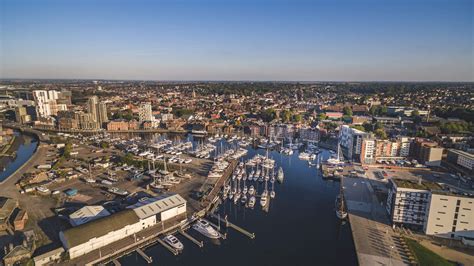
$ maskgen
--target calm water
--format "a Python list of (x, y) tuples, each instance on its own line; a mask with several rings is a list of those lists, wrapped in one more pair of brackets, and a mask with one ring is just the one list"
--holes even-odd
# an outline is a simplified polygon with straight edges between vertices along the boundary
[(1, 159), (6, 161), (6, 165), (2, 163), (1, 168), (5, 167), (4, 171), (0, 172), (0, 182), (4, 180), (13, 173), (30, 158), (35, 151), (38, 145), (38, 142), (36, 138), (26, 135), (21, 134), (15, 130), (16, 139), (20, 141), (20, 144), (17, 150), (16, 156), (15, 158)]
[[(257, 202), (254, 210), (244, 208), (241, 204), (235, 205), (228, 200), (219, 207), (221, 215), (227, 215), (230, 221), (257, 235), (253, 241), (232, 228), (222, 230), (227, 233), (227, 239), (216, 242), (212, 242), (192, 229), (187, 231), (199, 240), (204, 240), (204, 247), (200, 248), (180, 235), (176, 235), (186, 246), (182, 254), (175, 256), (159, 245), (150, 247), (144, 251), (154, 259), (154, 265), (306, 265), (357, 265), (357, 260), (351, 234), (349, 224), (341, 225), (334, 214), (334, 201), (339, 189), (339, 183), (322, 180), (321, 176), (316, 168), (309, 168), (307, 162), (299, 160), (296, 152), (291, 156), (285, 156), (275, 152), (270, 152), (270, 156), (276, 160), (278, 166), (282, 166), (285, 173), (285, 179), (283, 184), (275, 186), (276, 196), (270, 203), (269, 213), (263, 211)], [(148, 265), (137, 253), (133, 253), (119, 260), (124, 265)], [(251, 158), (256, 153), (264, 154), (265, 150), (258, 150), (250, 149), (246, 159)], [(330, 155), (325, 151), (322, 156), (327, 157)]]

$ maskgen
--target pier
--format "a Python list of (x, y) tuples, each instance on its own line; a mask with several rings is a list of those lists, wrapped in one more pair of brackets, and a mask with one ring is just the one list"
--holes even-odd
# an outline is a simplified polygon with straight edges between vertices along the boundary
[(251, 233), (244, 229), (228, 221), (227, 216), (223, 219), (218, 216), (214, 214), (210, 214), (210, 216), (218, 220), (219, 222), (224, 223), (225, 223), (226, 227), (228, 227), (232, 228), (241, 233), (245, 235), (251, 239), (255, 239), (255, 234), (253, 233)]
[(199, 241), (194, 238), (190, 235), (188, 234), (183, 230), (178, 230), (179, 233), (186, 238), (201, 248), (203, 247), (203, 241)]
[(148, 264), (151, 264), (153, 261), (152, 257), (147, 256), (139, 247), (138, 249), (137, 247), (136, 252), (143, 257), (144, 260), (145, 258), (145, 262), (146, 260)]
[(175, 255), (175, 256), (179, 254), (178, 251), (166, 243), (158, 237), (157, 238), (157, 242), (159, 243), (167, 249), (173, 254)]
[(112, 260), (112, 261), (114, 265), (115, 266), (121, 266), (121, 263), (117, 260), (116, 259)]

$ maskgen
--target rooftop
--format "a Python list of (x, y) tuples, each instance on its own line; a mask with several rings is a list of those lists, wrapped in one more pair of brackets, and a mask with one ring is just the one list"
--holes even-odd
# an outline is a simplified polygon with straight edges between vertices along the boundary
[(166, 196), (147, 198), (149, 197), (141, 198), (136, 204), (126, 207), (129, 209), (133, 209), (139, 218), (142, 219), (152, 216), (167, 210), (178, 206), (186, 203), (185, 199), (181, 197), (181, 196), (177, 194), (171, 195), (164, 195)]
[(442, 188), (439, 184), (432, 182), (426, 181), (418, 182), (409, 180), (401, 179), (392, 179), (392, 180), (396, 185), (397, 187), (404, 188), (433, 191), (431, 190), (442, 190)]

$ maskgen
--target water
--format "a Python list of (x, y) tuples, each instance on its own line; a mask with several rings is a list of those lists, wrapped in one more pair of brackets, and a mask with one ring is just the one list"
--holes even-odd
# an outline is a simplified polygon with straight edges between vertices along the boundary
[(14, 141), (20, 141), (20, 144), (17, 150), (15, 158), (2, 158), (1, 167), (5, 167), (4, 171), (0, 172), (0, 182), (4, 181), (8, 177), (13, 173), (27, 161), (33, 154), (35, 152), (38, 145), (38, 140), (34, 137), (27, 135), (22, 134), (16, 131), (14, 133), (18, 139)]
[[(334, 202), (339, 189), (339, 183), (331, 181), (322, 180), (321, 176), (316, 168), (309, 168), (307, 162), (299, 160), (297, 151), (291, 156), (286, 156), (271, 151), (268, 155), (275, 159), (278, 166), (282, 166), (285, 173), (285, 179), (282, 185), (275, 183), (276, 198), (271, 200), (268, 214), (262, 210), (257, 199), (254, 210), (244, 208), (241, 204), (235, 205), (228, 200), (219, 207), (221, 216), (228, 215), (228, 220), (257, 235), (256, 239), (252, 240), (231, 228), (222, 227), (222, 231), (227, 233), (227, 239), (216, 242), (212, 242), (192, 229), (187, 231), (199, 240), (204, 240), (204, 247), (200, 248), (180, 235), (176, 236), (186, 245), (182, 254), (175, 256), (158, 244), (145, 250), (146, 254), (153, 257), (154, 264), (161, 265), (299, 265), (356, 265), (357, 261), (349, 224), (341, 225), (334, 213)], [(120, 259), (122, 265), (147, 265), (145, 261), (135, 253)], [(257, 153), (264, 154), (265, 150), (258, 150), (250, 149), (246, 159), (253, 157)], [(329, 158), (329, 153), (325, 150), (322, 157)], [(259, 184), (261, 190), (262, 184)]]

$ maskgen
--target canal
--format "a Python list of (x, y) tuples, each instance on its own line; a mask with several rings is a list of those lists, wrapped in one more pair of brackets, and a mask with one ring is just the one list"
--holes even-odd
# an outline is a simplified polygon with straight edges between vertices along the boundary
[(23, 134), (17, 131), (14, 131), (16, 138), (14, 146), (17, 147), (16, 152), (16, 156), (12, 158), (13, 157), (4, 157), (0, 158), (0, 183), (6, 179), (25, 163), (33, 154), (35, 152), (38, 145), (38, 141), (37, 138), (29, 135)]
[[(187, 231), (196, 238), (204, 241), (204, 247), (200, 248), (182, 236), (177, 235), (185, 247), (182, 254), (175, 256), (159, 245), (152, 246), (145, 250), (146, 255), (152, 256), (156, 265), (334, 265), (358, 265), (349, 224), (341, 224), (334, 214), (334, 202), (339, 190), (339, 183), (322, 179), (320, 171), (313, 167), (309, 167), (308, 162), (298, 159), (298, 151), (289, 157), (273, 151), (268, 154), (284, 169), (285, 177), (283, 184), (275, 186), (276, 197), (270, 201), (270, 207), (268, 212), (263, 211), (258, 202), (253, 210), (246, 208), (239, 204), (235, 205), (228, 200), (221, 204), (219, 211), (221, 216), (228, 216), (229, 221), (255, 234), (256, 238), (252, 240), (231, 228), (222, 227), (223, 232), (227, 232), (227, 239), (216, 242), (212, 242), (191, 229)], [(135, 252), (118, 260), (124, 265), (147, 265), (145, 261)], [(249, 148), (249, 152), (245, 157), (246, 161), (257, 153), (265, 155), (265, 150)], [(329, 152), (324, 150), (322, 154), (324, 159), (329, 157)]]

